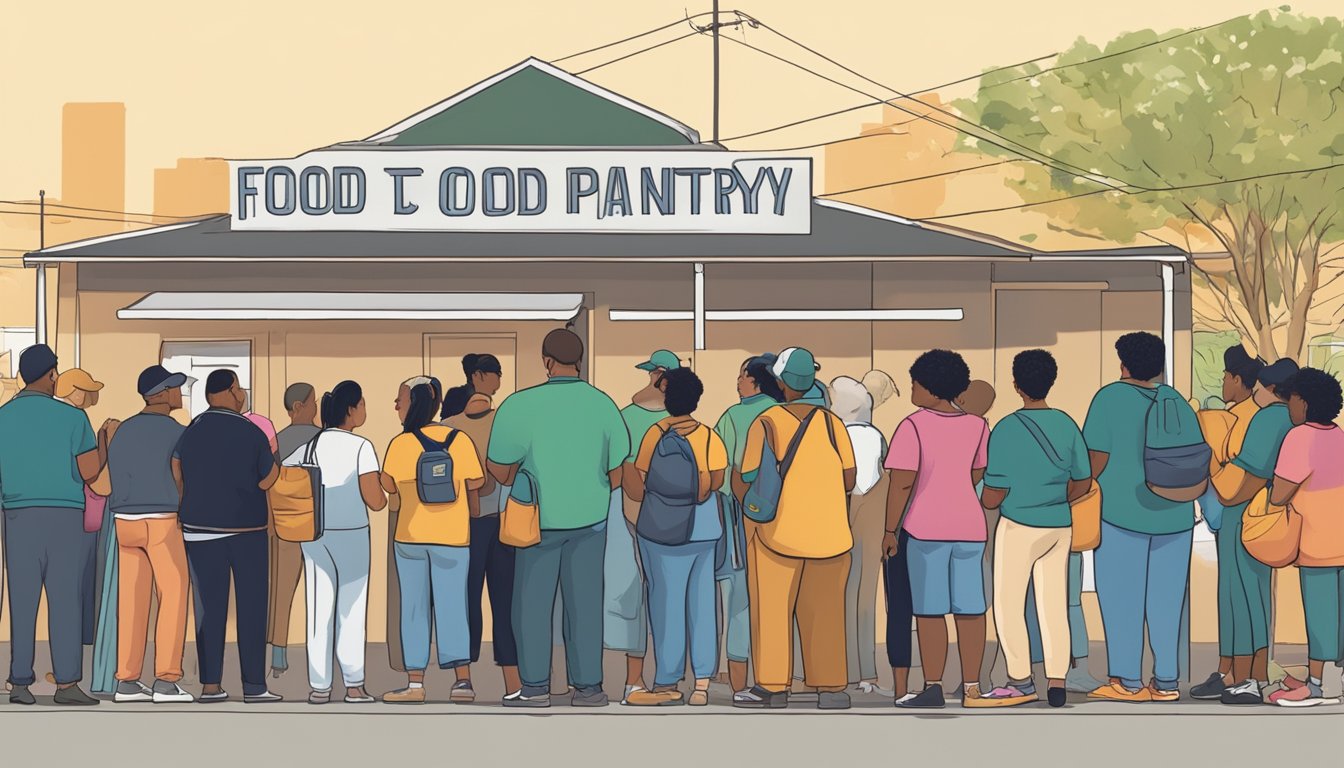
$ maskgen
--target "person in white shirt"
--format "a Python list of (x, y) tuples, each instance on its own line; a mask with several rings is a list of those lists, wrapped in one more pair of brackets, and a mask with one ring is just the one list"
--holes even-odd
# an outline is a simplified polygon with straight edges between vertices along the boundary
[(856, 482), (850, 498), (850, 525), (855, 539), (846, 591), (847, 655), (849, 678), (862, 692), (890, 696), (890, 692), (879, 687), (876, 663), (876, 604), (882, 564), (881, 542), (883, 537), (887, 488), (887, 474), (882, 467), (887, 446), (884, 434), (872, 424), (873, 396), (864, 384), (850, 377), (838, 377), (830, 383), (833, 412), (845, 423), (854, 450), (857, 473)]
[(376, 451), (368, 440), (353, 433), (367, 421), (366, 406), (360, 385), (344, 380), (321, 398), (322, 430), (310, 443), (301, 446), (283, 461), (285, 466), (298, 466), (307, 456), (320, 467), (324, 506), (324, 531), (315, 541), (302, 543), (307, 611), (307, 657), (311, 692), (308, 702), (321, 705), (330, 702), (334, 676), (333, 651), (346, 687), (345, 703), (374, 703), (364, 688), (367, 602), (371, 552), (368, 510), (381, 511), (388, 503), (379, 481), (380, 472)]

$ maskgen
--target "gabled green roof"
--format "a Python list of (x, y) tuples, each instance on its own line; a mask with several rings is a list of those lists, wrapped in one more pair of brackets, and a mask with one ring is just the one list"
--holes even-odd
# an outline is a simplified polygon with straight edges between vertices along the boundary
[(367, 139), (369, 143), (396, 146), (682, 146), (699, 144), (697, 132), (669, 117), (612, 92), (592, 84), (538, 59), (528, 59)]

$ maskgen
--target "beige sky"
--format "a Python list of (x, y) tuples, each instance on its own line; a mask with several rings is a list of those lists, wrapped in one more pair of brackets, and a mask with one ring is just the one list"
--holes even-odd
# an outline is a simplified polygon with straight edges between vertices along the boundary
[[(185, 156), (263, 157), (292, 155), (331, 142), (363, 137), (530, 55), (551, 59), (624, 37), (708, 8), (685, 0), (614, 0), (367, 3), (344, 0), (239, 0), (229, 3), (134, 0), (129, 3), (67, 0), (9, 4), (0, 30), (0, 198), (32, 197), (40, 186), (60, 196), (60, 106), (69, 101), (121, 101), (127, 105), (127, 207), (146, 211), (152, 204), (152, 171)], [(983, 0), (912, 3), (866, 0), (740, 0), (742, 10), (894, 88), (915, 90), (1058, 50), (1080, 36), (1101, 42), (1129, 29), (1186, 29), (1267, 7), (1265, 0), (1129, 0), (1119, 3), (1043, 0), (1029, 5)], [(722, 136), (733, 136), (861, 102), (865, 98), (726, 42), (723, 46)], [(710, 132), (710, 43), (693, 37), (589, 74), (592, 80)], [(740, 149), (776, 148), (851, 136), (861, 122), (879, 116), (876, 108), (733, 145)], [(681, 26), (628, 45), (561, 63), (573, 72), (688, 30)], [(747, 40), (802, 62), (807, 55), (764, 30), (751, 30)], [(1293, 9), (1320, 15), (1339, 12), (1339, 0), (1298, 0)], [(833, 69), (829, 71), (863, 88), (874, 88)]]

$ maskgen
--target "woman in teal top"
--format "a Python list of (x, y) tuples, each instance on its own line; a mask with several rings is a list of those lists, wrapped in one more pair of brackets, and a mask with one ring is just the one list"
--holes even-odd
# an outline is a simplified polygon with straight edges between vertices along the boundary
[[(725, 644), (730, 685), (735, 693), (748, 689), (747, 672), (750, 649), (750, 639), (745, 560), (741, 511), (731, 487), (732, 471), (727, 471), (721, 490), (725, 497), (734, 501), (731, 525), (725, 526), (725, 539), (728, 555), (717, 574), (725, 616), (726, 639)], [(724, 443), (731, 463), (730, 470), (740, 468), (750, 425), (766, 410), (782, 401), (783, 395), (771, 371), (775, 356), (767, 354), (744, 361), (736, 383), (741, 402), (728, 408), (718, 421), (715, 430)]]

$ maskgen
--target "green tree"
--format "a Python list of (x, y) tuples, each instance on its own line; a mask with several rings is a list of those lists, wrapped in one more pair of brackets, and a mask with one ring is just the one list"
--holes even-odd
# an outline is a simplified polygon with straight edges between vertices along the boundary
[[(1014, 164), (1023, 174), (1007, 181), (1030, 203), (1095, 192), (1088, 196), (1042, 206), (1056, 228), (1129, 243), (1144, 233), (1185, 232), (1205, 228), (1221, 243), (1229, 258), (1196, 267), (1217, 308), (1206, 323), (1236, 330), (1261, 357), (1304, 359), (1309, 338), (1339, 327), (1344, 311), (1328, 286), (1340, 278), (1343, 255), (1332, 253), (1344, 236), (1344, 25), (1336, 18), (1320, 19), (1294, 14), (1286, 7), (1245, 17), (1135, 51), (1048, 72), (1033, 64), (984, 77), (976, 94), (953, 104), (962, 115), (991, 132), (967, 126), (959, 150), (998, 157), (1020, 157), (1019, 151), (1044, 162)], [(1126, 34), (1101, 47), (1079, 39), (1053, 66), (1102, 57), (1173, 36), (1148, 31)]]

